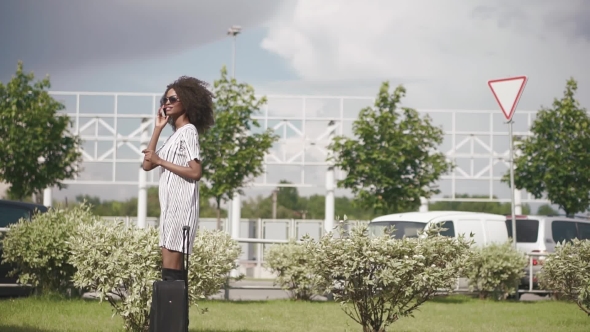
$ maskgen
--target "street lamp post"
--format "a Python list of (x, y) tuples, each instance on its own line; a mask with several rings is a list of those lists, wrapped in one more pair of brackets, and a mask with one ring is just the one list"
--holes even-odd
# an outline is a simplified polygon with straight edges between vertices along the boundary
[(241, 26), (233, 25), (235, 26), (230, 27), (227, 32), (227, 35), (232, 36), (232, 78), (235, 78), (235, 71), (236, 45), (236, 37), (241, 31)]
[[(240, 232), (241, 206), (240, 198), (241, 198), (239, 193), (235, 192), (232, 199), (230, 208), (231, 214), (230, 223), (231, 227), (230, 232), (231, 238), (235, 240), (239, 238)], [(228, 29), (227, 34), (232, 37), (232, 79), (235, 79), (235, 73), (236, 43), (236, 37), (241, 31), (241, 26), (234, 25)], [(230, 276), (236, 277), (240, 273), (235, 269), (230, 272)], [(229, 291), (226, 287), (225, 298), (229, 300)], [(235, 264), (239, 264), (239, 259), (237, 259)], [(229, 279), (227, 281), (229, 284)]]
[[(326, 187), (325, 208), (325, 212), (324, 229), (325, 233), (333, 231), (334, 224), (335, 204), (334, 192), (335, 188), (335, 178), (334, 161), (330, 159), (333, 155), (332, 150), (328, 150), (328, 156), (329, 163), (326, 175)], [(328, 136), (330, 145), (336, 133), (336, 124), (334, 120), (330, 120), (328, 127), (329, 132)]]
[[(239, 224), (241, 217), (241, 209), (240, 194), (237, 192), (235, 192), (232, 198), (231, 205), (231, 221), (230, 223), (232, 231), (232, 237), (239, 238)], [(232, 37), (232, 79), (235, 79), (235, 71), (236, 63), (235, 65), (236, 53), (236, 37), (242, 30), (241, 26), (237, 25), (233, 25), (228, 29), (227, 34)]]

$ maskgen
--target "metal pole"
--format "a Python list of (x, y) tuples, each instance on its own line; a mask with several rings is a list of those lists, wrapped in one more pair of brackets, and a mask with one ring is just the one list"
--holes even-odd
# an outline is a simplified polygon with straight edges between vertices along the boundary
[[(326, 174), (326, 183), (325, 212), (324, 229), (325, 233), (333, 231), (334, 226), (335, 204), (334, 192), (335, 188), (335, 177), (334, 162), (329, 160), (329, 165)], [(330, 144), (333, 140), (335, 135), (335, 123), (331, 120), (329, 124), (330, 129), (329, 138)], [(328, 159), (333, 156), (332, 151), (328, 151)]]
[(276, 220), (277, 216), (277, 191), (275, 188), (272, 193), (272, 219), (275, 220)]
[(231, 209), (232, 211), (230, 227), (231, 227), (230, 232), (230, 236), (233, 238), (231, 239), (235, 239), (239, 238), (240, 234), (240, 224), (241, 214), (240, 197), (239, 193), (235, 193), (233, 197), (234, 198), (231, 202)]
[(232, 36), (232, 78), (235, 78), (235, 73), (236, 45), (236, 36), (240, 33), (242, 28), (240, 26), (234, 25), (229, 28), (227, 32), (227, 35)]
[[(240, 194), (236, 192), (233, 196), (230, 205), (231, 214), (230, 223), (231, 227), (237, 232), (236, 239), (239, 235), (239, 231), (241, 215), (241, 199)], [(241, 26), (231, 26), (228, 31), (228, 35), (232, 35), (232, 79), (235, 79), (235, 66), (236, 52), (236, 38), (237, 34), (239, 34), (241, 30)], [(234, 234), (232, 229), (230, 234)]]
[(514, 161), (513, 130), (513, 121), (512, 119), (508, 121), (509, 129), (509, 143), (510, 147), (509, 151), (510, 157), (510, 175), (511, 197), (511, 209), (512, 231), (512, 237), (513, 243), (515, 250), (517, 247), (516, 229), (515, 206), (515, 196), (514, 173)]
[[(230, 224), (230, 235), (233, 240), (237, 240), (240, 236), (240, 224), (241, 217), (240, 194), (236, 192), (233, 197), (233, 199), (231, 202), (231, 206), (232, 214)], [(239, 270), (235, 269), (230, 272), (230, 277), (237, 277), (239, 274)], [(239, 257), (236, 260), (236, 265), (239, 265)]]
[(325, 209), (325, 216), (324, 227), (326, 233), (333, 231), (334, 225), (335, 204), (334, 191), (335, 174), (334, 173), (334, 166), (330, 165), (326, 173), (326, 186)]
[[(147, 172), (143, 170), (140, 165), (139, 170), (139, 178), (137, 212), (137, 227), (142, 229), (146, 227), (147, 207)], [(146, 149), (149, 141), (148, 126), (144, 124), (149, 121), (149, 119), (143, 117), (142, 122), (144, 125), (144, 129), (142, 131), (140, 141), (140, 150)]]
[(428, 212), (429, 207), (428, 202), (428, 200), (424, 197), (420, 197), (420, 203), (419, 212)]
[[(241, 198), (239, 192), (234, 192), (230, 205), (231, 214), (230, 225), (231, 225), (230, 234), (231, 238), (235, 240), (239, 238), (240, 230), (241, 208)], [(232, 26), (228, 31), (228, 35), (232, 35), (232, 79), (235, 79), (235, 73), (236, 45), (236, 36), (241, 32), (241, 27), (237, 26)], [(232, 269), (226, 281), (225, 295), (225, 299), (229, 301), (229, 289), (230, 277), (236, 277), (240, 274), (238, 269)], [(234, 262), (239, 266), (239, 258)]]
[(52, 205), (52, 188), (50, 187), (46, 188), (45, 188), (43, 192), (43, 205), (49, 207), (53, 206)]
[(236, 64), (235, 66), (236, 52), (236, 36), (234, 33), (233, 37), (232, 46), (232, 78), (236, 79), (235, 78), (235, 70)]

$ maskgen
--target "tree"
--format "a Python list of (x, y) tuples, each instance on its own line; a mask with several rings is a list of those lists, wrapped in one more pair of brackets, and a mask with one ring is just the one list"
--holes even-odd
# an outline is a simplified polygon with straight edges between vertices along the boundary
[(50, 87), (49, 77), (33, 83), (34, 77), (33, 73), (24, 74), (23, 65), (19, 60), (16, 75), (5, 85), (0, 82), (0, 180), (9, 183), (8, 196), (14, 199), (21, 200), (30, 195), (41, 192), (45, 188), (55, 186), (62, 190), (65, 186), (61, 181), (71, 178), (79, 172), (73, 165), (81, 161), (81, 154), (78, 149), (81, 139), (69, 132), (70, 119), (65, 115), (57, 115), (57, 111), (64, 109), (63, 105), (52, 98), (46, 90)]
[(361, 207), (370, 208), (376, 212), (391, 213), (415, 210), (420, 206), (420, 197), (429, 198), (440, 191), (433, 185), (442, 175), (451, 169), (451, 165), (447, 162), (443, 153), (433, 151), (443, 141), (443, 129), (433, 126), (428, 116), (421, 117), (416, 110), (409, 108), (397, 108), (406, 91), (403, 86), (398, 86), (390, 95), (389, 82), (384, 82), (381, 87), (373, 107), (368, 107), (361, 110), (357, 119), (353, 124), (354, 138), (336, 137), (328, 148), (334, 152), (332, 159), (338, 167), (347, 173), (346, 179), (338, 181), (338, 186), (350, 189), (356, 196)]
[(203, 157), (203, 177), (204, 181), (203, 192), (204, 196), (214, 198), (217, 206), (218, 216), (217, 228), (221, 228), (220, 207), (222, 201), (230, 200), (236, 192), (243, 194), (242, 188), (253, 179), (263, 173), (263, 163), (265, 155), (278, 138), (271, 129), (258, 133), (251, 133), (253, 129), (260, 127), (259, 122), (251, 117), (267, 102), (265, 97), (258, 99), (255, 96), (253, 87), (245, 83), (239, 83), (234, 79), (227, 78), (227, 71), (224, 66), (221, 71), (221, 79), (214, 81), (216, 124), (203, 136), (201, 146)]
[[(296, 187), (277, 187), (277, 204), (286, 208), (296, 211), (299, 209), (299, 195), (298, 191)], [(280, 180), (279, 184), (291, 184), (291, 182), (284, 180)]]
[[(124, 201), (108, 200), (101, 200), (98, 196), (82, 195), (78, 195), (74, 198), (78, 204), (85, 201), (90, 205), (93, 213), (100, 216), (131, 216), (137, 214), (137, 196)], [(149, 187), (147, 190), (148, 207), (147, 212), (147, 217), (160, 217), (160, 206), (158, 194), (158, 187)], [(200, 218), (211, 218), (216, 216), (217, 212), (209, 200), (201, 199), (200, 201), (199, 214)], [(226, 211), (221, 209), (221, 215), (226, 217)]]
[[(259, 196), (245, 200), (242, 206), (241, 211), (241, 216), (244, 218), (258, 219), (259, 218), (269, 219), (272, 218), (272, 200), (270, 196), (264, 197), (260, 195)], [(277, 205), (277, 219), (285, 219), (300, 218), (296, 211), (291, 210), (280, 205)]]
[[(531, 127), (532, 135), (523, 139), (519, 147), (521, 155), (515, 158), (515, 166), (514, 175), (516, 188), (526, 190), (537, 198), (541, 198), (545, 194), (552, 203), (557, 205), (569, 215), (587, 210), (590, 205), (590, 154), (590, 118), (585, 110), (574, 97), (578, 85), (574, 79), (568, 79), (562, 99), (554, 99), (553, 108), (543, 108), (539, 111), (535, 120)], [(505, 174), (504, 181), (509, 180), (509, 174)]]
[(558, 215), (558, 211), (554, 210), (551, 206), (547, 204), (542, 204), (544, 205), (539, 206), (537, 210), (537, 215), (542, 215), (553, 216)]

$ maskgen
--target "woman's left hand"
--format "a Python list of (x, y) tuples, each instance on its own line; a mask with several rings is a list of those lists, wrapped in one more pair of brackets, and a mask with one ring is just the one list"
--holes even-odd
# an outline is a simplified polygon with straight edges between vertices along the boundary
[(160, 165), (162, 160), (153, 150), (146, 149), (141, 152), (144, 153), (144, 160), (151, 163), (156, 165)]

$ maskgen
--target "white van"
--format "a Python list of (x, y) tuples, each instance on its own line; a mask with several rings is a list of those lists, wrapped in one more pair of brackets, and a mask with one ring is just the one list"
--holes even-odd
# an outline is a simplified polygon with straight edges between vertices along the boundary
[[(590, 220), (581, 218), (572, 218), (560, 216), (515, 215), (516, 225), (517, 249), (525, 253), (531, 253), (538, 254), (532, 257), (533, 271), (533, 288), (538, 288), (537, 279), (537, 274), (541, 269), (546, 257), (537, 255), (545, 253), (550, 254), (554, 252), (557, 244), (571, 241), (575, 238), (582, 240), (590, 240)], [(525, 275), (522, 281), (522, 285), (528, 289), (530, 286), (530, 268), (526, 268)], [(506, 225), (509, 237), (512, 237), (512, 223), (511, 216), (506, 216)]]
[[(394, 226), (394, 234), (391, 236), (399, 240), (403, 237), (418, 237), (418, 232), (428, 228), (432, 225), (439, 224), (448, 230), (440, 232), (441, 235), (457, 238), (460, 234), (464, 234), (468, 240), (471, 233), (473, 233), (474, 246), (484, 246), (494, 243), (506, 243), (509, 239), (506, 223), (506, 216), (486, 213), (455, 211), (434, 211), (430, 212), (416, 212), (400, 213), (381, 216), (371, 220), (368, 227), (371, 236), (381, 236), (388, 227)], [(468, 290), (468, 278), (458, 278), (456, 290)]]
[[(537, 253), (553, 253), (557, 243), (568, 242), (576, 238), (583, 240), (590, 239), (590, 220), (581, 218), (572, 218), (560, 216), (515, 215), (516, 222), (517, 244), (517, 248), (526, 253), (534, 252)], [(511, 216), (506, 216), (506, 225), (510, 238), (512, 235), (512, 223)]]
[(506, 216), (486, 213), (454, 211), (434, 211), (430, 212), (416, 212), (400, 213), (381, 216), (374, 219), (369, 223), (369, 231), (372, 236), (381, 236), (388, 227), (395, 226), (393, 237), (400, 239), (404, 236), (409, 237), (418, 237), (418, 232), (428, 228), (432, 225), (438, 224), (447, 229), (440, 234), (443, 235), (456, 238), (460, 234), (464, 234), (468, 238), (471, 233), (474, 234), (473, 238), (475, 246), (483, 246), (493, 243), (503, 243), (509, 240), (506, 224)]

